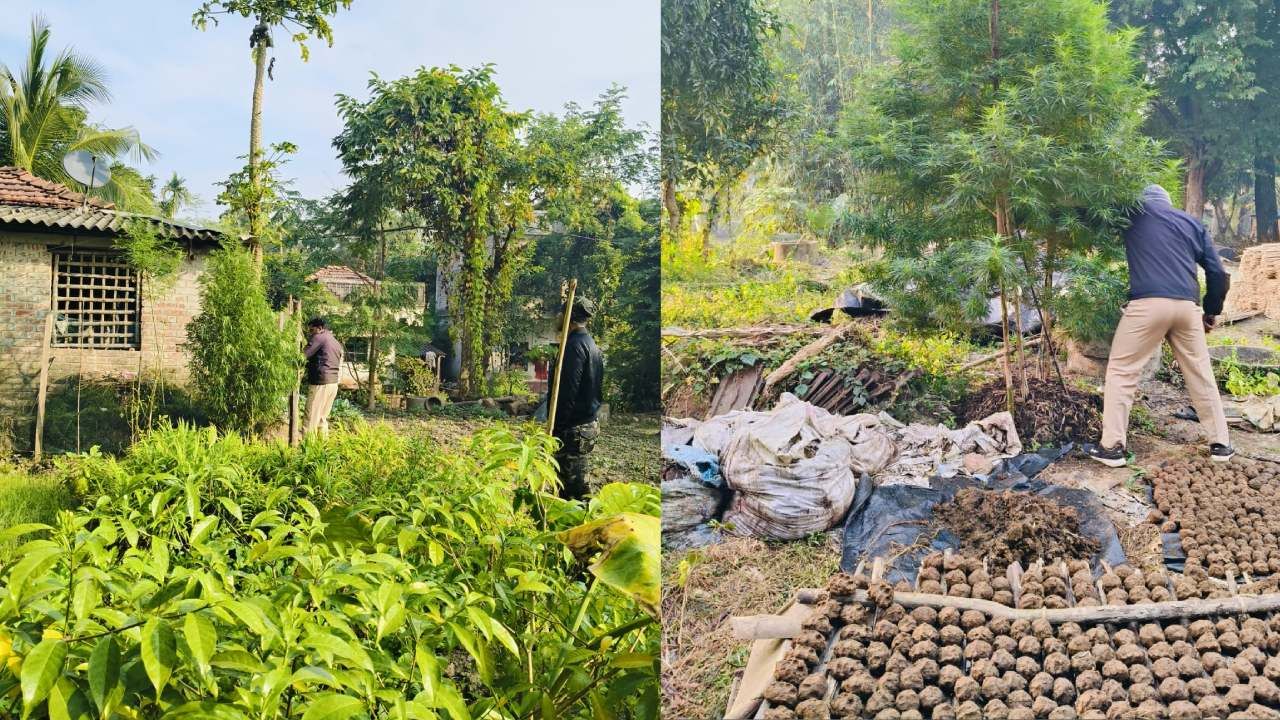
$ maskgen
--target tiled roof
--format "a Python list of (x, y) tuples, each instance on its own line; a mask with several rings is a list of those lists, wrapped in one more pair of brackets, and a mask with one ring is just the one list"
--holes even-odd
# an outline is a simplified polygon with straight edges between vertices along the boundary
[(88, 204), (84, 205), (84, 196), (56, 183), (39, 178), (19, 168), (0, 166), (0, 227), (23, 230), (66, 232), (80, 232), (116, 235), (122, 232), (127, 221), (136, 218), (145, 220), (153, 224), (159, 232), (171, 238), (188, 241), (218, 243), (224, 237), (220, 231), (170, 220), (114, 210), (114, 205), (89, 197)]
[[(80, 207), (85, 204), (85, 196), (58, 183), (40, 178), (21, 168), (10, 166), (0, 166), (0, 204), (16, 206), (70, 209)], [(90, 206), (101, 208), (112, 208), (113, 204), (92, 197), (87, 201)]]
[(329, 265), (318, 269), (306, 278), (309, 281), (314, 281), (323, 284), (331, 283), (338, 284), (359, 284), (374, 285), (375, 281), (368, 276), (347, 266), (341, 265)]

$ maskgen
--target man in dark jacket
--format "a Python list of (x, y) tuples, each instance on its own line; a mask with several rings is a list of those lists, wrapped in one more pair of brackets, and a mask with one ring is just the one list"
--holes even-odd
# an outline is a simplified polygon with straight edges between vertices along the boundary
[(587, 482), (588, 458), (599, 435), (597, 416), (602, 403), (604, 361), (602, 353), (587, 329), (587, 324), (594, 311), (594, 305), (589, 299), (580, 297), (575, 300), (570, 316), (570, 331), (565, 348), (558, 389), (553, 389), (557, 394), (557, 410), (553, 434), (561, 443), (556, 455), (562, 487), (561, 496), (567, 499), (580, 499), (586, 496), (589, 490)]
[[(1173, 207), (1167, 192), (1157, 184), (1144, 189), (1142, 207), (1124, 234), (1129, 274), (1129, 298), (1113, 339), (1106, 374), (1102, 437), (1099, 445), (1086, 447), (1091, 458), (1114, 468), (1126, 465), (1126, 434), (1130, 411), (1142, 369), (1164, 340), (1168, 341), (1186, 382), (1187, 389), (1209, 441), (1209, 457), (1215, 461), (1228, 461), (1232, 456), (1225, 416), (1210, 362), (1205, 335), (1213, 326), (1222, 309), (1230, 280), (1204, 226), (1192, 216)], [(1197, 265), (1205, 270), (1206, 290), (1201, 309)]]
[(317, 317), (309, 320), (307, 330), (309, 341), (304, 351), (306, 362), (306, 380), (308, 387), (305, 415), (304, 435), (318, 430), (323, 436), (328, 434), (328, 417), (337, 393), (339, 374), (343, 353), (342, 346), (329, 329), (325, 318)]

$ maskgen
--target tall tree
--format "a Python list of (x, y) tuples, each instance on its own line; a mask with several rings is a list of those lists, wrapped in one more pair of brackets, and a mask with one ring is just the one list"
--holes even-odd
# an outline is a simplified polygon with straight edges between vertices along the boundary
[[(278, 27), (291, 31), (291, 37), (299, 46), (303, 62), (309, 58), (309, 50), (306, 43), (311, 38), (322, 40), (332, 47), (333, 36), (329, 18), (337, 13), (340, 8), (349, 8), (352, 0), (205, 0), (193, 15), (192, 24), (203, 31), (210, 23), (217, 24), (221, 16), (239, 16), (255, 22), (249, 38), (254, 67), (248, 159), (248, 180), (252, 185), (258, 181), (258, 171), (263, 149), (261, 122), (265, 82), (271, 71), (268, 61), (269, 51), (273, 45), (272, 30)], [(262, 246), (260, 240), (268, 214), (254, 204), (246, 208), (254, 256), (259, 268), (262, 262)]]
[(770, 148), (787, 113), (783, 90), (769, 53), (769, 41), (779, 32), (779, 21), (763, 0), (663, 0), (662, 7), (661, 65), (662, 69), (661, 112), (662, 197), (672, 235), (678, 231), (682, 213), (678, 193), (701, 188), (711, 196), (710, 211), (713, 216), (726, 187), (746, 170), (752, 161)]
[(66, 48), (54, 56), (49, 49), (52, 28), (42, 17), (36, 16), (31, 22), (28, 48), (24, 64), (16, 69), (0, 63), (0, 163), (21, 167), (40, 177), (73, 186), (75, 182), (62, 167), (62, 156), (73, 151), (85, 151), (95, 154), (111, 164), (113, 176), (106, 186), (94, 189), (93, 194), (117, 203), (121, 209), (146, 211), (151, 207), (150, 188), (144, 177), (121, 163), (124, 158), (139, 161), (154, 159), (157, 153), (143, 142), (134, 128), (110, 129), (88, 123), (88, 109), (91, 104), (110, 102), (106, 73), (96, 61)]
[(1258, 31), (1257, 15), (1261, 4), (1254, 0), (1222, 0), (1212, 3), (1174, 2), (1167, 0), (1116, 0), (1110, 7), (1115, 21), (1138, 29), (1138, 46), (1148, 77), (1156, 89), (1148, 129), (1158, 138), (1166, 139), (1182, 159), (1185, 170), (1183, 208), (1197, 218), (1202, 216), (1211, 188), (1222, 179), (1235, 176), (1237, 170), (1251, 167), (1254, 148), (1246, 123), (1241, 123), (1241, 114), (1261, 92), (1255, 54), (1275, 52)]
[(161, 188), (159, 194), (159, 208), (165, 218), (174, 218), (179, 210), (194, 203), (196, 198), (187, 185), (186, 180), (174, 172), (170, 178)]
[(1259, 40), (1247, 46), (1247, 54), (1262, 91), (1250, 102), (1246, 116), (1252, 141), (1253, 162), (1254, 200), (1257, 223), (1256, 237), (1259, 243), (1280, 242), (1280, 221), (1277, 210), (1276, 167), (1276, 138), (1280, 133), (1280, 40), (1280, 9), (1275, 2), (1259, 2), (1251, 29)]
[[(1042, 300), (1052, 295), (1052, 277), (1066, 254), (1113, 244), (1125, 211), (1136, 204), (1142, 186), (1163, 174), (1161, 146), (1140, 132), (1149, 96), (1139, 77), (1133, 49), (1134, 31), (1109, 29), (1105, 3), (1098, 0), (908, 0), (900, 5), (908, 28), (898, 37), (898, 61), (871, 95), (869, 105), (850, 116), (849, 139), (859, 163), (875, 172), (879, 204), (862, 220), (865, 237), (885, 252), (881, 279), (907, 280), (909, 284), (884, 283), (887, 294), (923, 296), (919, 305), (937, 317), (965, 313), (976, 321), (986, 314), (988, 293), (999, 294), (1007, 329), (1009, 305), (1016, 315), (1026, 288), (1010, 267), (1010, 256), (1043, 288)], [(989, 282), (981, 283), (955, 269), (965, 256), (976, 260)], [(912, 274), (937, 281), (928, 285), (910, 281)]]
[(528, 116), (507, 110), (489, 66), (466, 71), (456, 68), (423, 69), (399, 80), (385, 81), (375, 76), (369, 81), (370, 99), (366, 101), (339, 95), (338, 108), (345, 126), (333, 143), (353, 183), (344, 198), (346, 207), (371, 209), (360, 216), (375, 224), (391, 210), (417, 213), (448, 270), (451, 330), (461, 345), (461, 390), (468, 395), (481, 390), (498, 318), (507, 305), (518, 261), (527, 248), (524, 230), (532, 219), (533, 173), (516, 133)]

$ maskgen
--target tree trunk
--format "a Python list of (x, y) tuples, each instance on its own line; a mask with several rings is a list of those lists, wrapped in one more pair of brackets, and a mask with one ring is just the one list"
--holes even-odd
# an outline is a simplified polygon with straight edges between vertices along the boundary
[(1184, 192), (1184, 211), (1198, 219), (1202, 218), (1205, 204), (1204, 186), (1205, 180), (1205, 159), (1197, 153), (1187, 159), (1187, 171)]
[(1012, 415), (1014, 408), (1013, 398), (1014, 394), (1012, 373), (1009, 359), (1009, 336), (1008, 329), (1009, 323), (1008, 308), (1004, 284), (1000, 288), (1001, 316), (1002, 320), (1001, 325), (1003, 349), (1001, 354), (1006, 395), (1006, 408)]
[(668, 216), (668, 230), (671, 240), (675, 241), (678, 237), (681, 220), (681, 209), (677, 198), (674, 181), (670, 178), (663, 178), (662, 183), (662, 194), (663, 204)]
[(1029, 393), (1027, 376), (1028, 371), (1023, 341), (1024, 335), (1024, 328), (1022, 315), (1021, 302), (1022, 289), (1016, 286), (1014, 296), (1014, 311), (1016, 315), (1016, 321), (1017, 335), (1015, 343), (1020, 373), (1021, 399), (1025, 402)]
[[(252, 32), (251, 37), (255, 67), (255, 74), (252, 98), (248, 162), (250, 184), (256, 187), (259, 181), (258, 168), (262, 152), (262, 134), (261, 125), (266, 71), (271, 40), (268, 27), (260, 22)], [(246, 208), (249, 226), (250, 243), (256, 265), (261, 270), (263, 259), (261, 237), (263, 233), (263, 219), (256, 200)]]
[(1277, 222), (1276, 168), (1274, 155), (1260, 154), (1254, 157), (1254, 190), (1257, 227), (1257, 243), (1272, 243), (1280, 241), (1280, 227)]
[(1214, 235), (1221, 240), (1225, 238), (1230, 228), (1230, 219), (1226, 212), (1225, 204), (1221, 198), (1214, 198), (1210, 203), (1214, 211)]
[(373, 324), (369, 346), (368, 364), (369, 370), (367, 409), (371, 411), (375, 410), (379, 386), (379, 330), (382, 319), (383, 307), (382, 303), (383, 283), (385, 275), (386, 234), (379, 228), (379, 248), (374, 289), (376, 300), (373, 311)]

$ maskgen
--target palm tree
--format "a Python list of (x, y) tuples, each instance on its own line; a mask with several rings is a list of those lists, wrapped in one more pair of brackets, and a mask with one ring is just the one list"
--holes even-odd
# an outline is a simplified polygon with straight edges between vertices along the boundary
[(172, 219), (182, 207), (191, 205), (195, 203), (196, 197), (187, 186), (186, 180), (174, 172), (169, 180), (159, 190), (159, 206), (161, 213), (164, 217)]
[[(97, 62), (68, 48), (49, 58), (50, 25), (39, 15), (32, 19), (29, 46), (24, 66), (17, 71), (0, 63), (0, 163), (21, 167), (40, 177), (70, 185), (72, 180), (61, 166), (61, 158), (70, 151), (83, 150), (117, 163), (125, 156), (136, 162), (153, 160), (157, 155), (156, 151), (142, 142), (136, 130), (130, 127), (114, 129), (100, 127), (88, 122), (87, 106), (94, 102), (107, 102), (110, 98), (104, 71)], [(94, 188), (94, 194), (123, 204), (124, 209), (147, 210), (152, 203), (149, 190), (137, 172), (113, 173), (113, 179), (102, 188)]]

